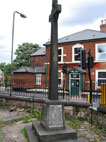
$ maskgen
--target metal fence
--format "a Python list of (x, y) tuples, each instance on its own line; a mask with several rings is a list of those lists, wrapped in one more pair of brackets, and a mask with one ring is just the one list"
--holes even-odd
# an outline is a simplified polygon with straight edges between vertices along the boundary
[[(11, 81), (8, 79), (7, 79), (1, 83), (0, 86), (0, 94), (4, 95), (13, 96), (17, 96), (25, 98), (25, 97), (40, 98), (48, 98), (49, 84), (48, 82), (38, 82), (37, 85), (33, 79), (13, 79), (12, 83), (11, 85)], [(90, 89), (89, 81), (85, 81), (87, 82), (83, 82), (82, 87), (82, 88), (77, 90), (77, 88), (69, 89), (73, 87), (71, 85), (69, 88), (68, 83), (63, 84), (65, 83), (64, 82), (59, 85), (58, 90), (59, 99), (64, 99), (70, 101), (76, 101), (89, 102)], [(92, 85), (92, 100), (93, 104), (97, 106), (100, 105), (106, 105), (106, 83), (104, 82), (99, 83), (97, 82), (93, 82)]]
[[(2, 94), (10, 96), (14, 96), (27, 97), (42, 98), (48, 98), (48, 94), (49, 88), (48, 90), (49, 86), (49, 83), (44, 81), (35, 83), (35, 80), (31, 79), (13, 79), (13, 81), (8, 80), (10, 79), (6, 79), (5, 81), (0, 84), (0, 94)], [(59, 97), (58, 95), (59, 99), (68, 99), (69, 97), (69, 92), (68, 90), (63, 88), (64, 87), (59, 86), (58, 93)], [(12, 82), (12, 84), (10, 83)]]
[[(103, 81), (99, 82), (92, 82), (92, 103), (104, 106), (106, 106), (106, 81)], [(86, 82), (83, 82), (82, 92), (82, 96), (84, 96), (88, 97), (88, 101), (90, 98), (89, 99), (90, 95), (90, 85), (89, 81), (84, 81)]]

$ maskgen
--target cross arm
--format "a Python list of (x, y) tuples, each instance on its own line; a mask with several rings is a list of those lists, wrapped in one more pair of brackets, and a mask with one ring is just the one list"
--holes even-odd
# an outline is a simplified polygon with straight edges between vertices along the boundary
[(57, 21), (57, 20), (59, 16), (60, 11), (61, 13), (61, 5), (57, 4), (56, 4), (54, 8), (53, 8), (50, 16), (49, 17), (49, 22), (53, 21), (51, 20)]

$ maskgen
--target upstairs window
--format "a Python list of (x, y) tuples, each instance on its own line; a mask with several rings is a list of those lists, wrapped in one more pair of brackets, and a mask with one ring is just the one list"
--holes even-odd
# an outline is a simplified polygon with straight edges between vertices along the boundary
[(104, 44), (96, 44), (96, 60), (99, 61), (106, 61), (106, 43), (102, 43)]
[(72, 54), (73, 52), (72, 58), (73, 56), (73, 62), (79, 62), (80, 60), (80, 52), (83, 47), (83, 45), (77, 44), (73, 46), (73, 51)]
[(63, 48), (58, 48), (58, 62), (63, 62)]

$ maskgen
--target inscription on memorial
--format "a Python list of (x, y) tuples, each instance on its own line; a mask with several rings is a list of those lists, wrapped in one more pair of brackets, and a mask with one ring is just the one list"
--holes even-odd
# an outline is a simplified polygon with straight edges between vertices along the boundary
[(63, 127), (63, 115), (62, 117), (63, 114), (62, 109), (62, 105), (50, 105), (49, 110), (50, 114), (49, 112), (49, 128), (51, 128), (54, 127), (52, 128), (59, 127)]

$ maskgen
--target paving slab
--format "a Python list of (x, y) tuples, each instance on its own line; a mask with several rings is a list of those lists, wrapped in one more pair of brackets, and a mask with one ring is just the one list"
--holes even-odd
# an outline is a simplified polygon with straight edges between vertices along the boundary
[(23, 119), (27, 114), (24, 112), (19, 112), (15, 111), (9, 112), (9, 110), (1, 109), (0, 110), (0, 120), (1, 118), (2, 122), (6, 123), (4, 122), (10, 122), (11, 121)]

